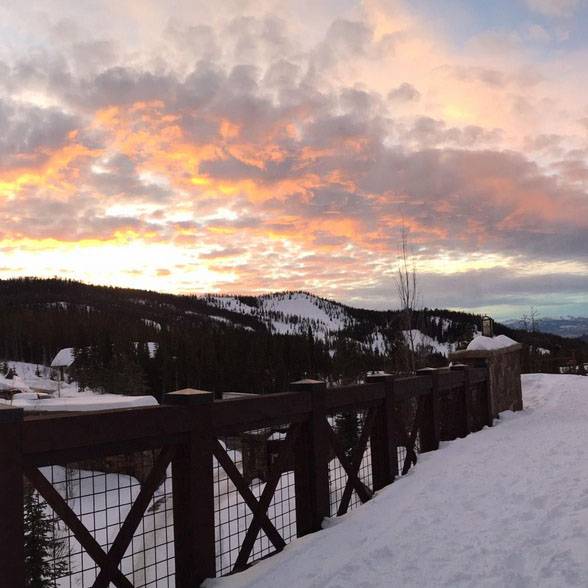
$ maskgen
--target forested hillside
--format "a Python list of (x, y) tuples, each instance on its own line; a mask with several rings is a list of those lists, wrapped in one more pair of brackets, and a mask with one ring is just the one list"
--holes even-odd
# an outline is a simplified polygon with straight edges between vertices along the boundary
[[(406, 337), (401, 330), (399, 312), (356, 309), (301, 292), (289, 292), (260, 296), (179, 296), (139, 290), (94, 286), (66, 280), (26, 278), (0, 281), (0, 358), (48, 365), (59, 349), (72, 347), (76, 360), (72, 371), (80, 385), (110, 392), (132, 394), (150, 393), (159, 398), (168, 391), (188, 387), (210, 390), (262, 393), (281, 391), (292, 381), (306, 376), (334, 381), (354, 381), (370, 370), (405, 371)], [(479, 329), (480, 316), (459, 312), (425, 309), (415, 317), (413, 327), (419, 334), (418, 365), (446, 365), (447, 352), (466, 344)], [(577, 359), (588, 358), (584, 342), (538, 333), (525, 333), (496, 325), (496, 330), (524, 343), (527, 347), (523, 357), (544, 371), (556, 371), (557, 365), (573, 355)], [(531, 344), (536, 352), (528, 353)]]

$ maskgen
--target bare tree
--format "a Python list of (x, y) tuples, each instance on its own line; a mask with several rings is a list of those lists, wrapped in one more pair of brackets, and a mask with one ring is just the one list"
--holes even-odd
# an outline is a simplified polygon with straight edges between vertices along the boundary
[[(532, 306), (531, 306), (529, 314), (524, 314), (520, 320), (520, 328), (526, 331), (533, 333), (536, 331), (538, 326), (541, 321), (539, 311)], [(534, 355), (535, 350), (532, 339), (529, 345), (529, 370), (532, 374), (535, 368)]]
[(420, 294), (417, 276), (417, 268), (416, 259), (414, 252), (410, 246), (409, 237), (410, 228), (405, 225), (404, 218), (402, 218), (401, 227), (401, 245), (398, 253), (397, 266), (396, 285), (397, 295), (400, 303), (401, 317), (401, 325), (403, 330), (406, 334), (405, 338), (408, 346), (407, 370), (415, 372), (416, 342), (413, 328), (416, 310), (419, 302)]
[(520, 328), (528, 332), (535, 332), (541, 320), (539, 317), (540, 315), (539, 311), (532, 306), (531, 306), (529, 314), (525, 313), (521, 318), (519, 322), (520, 324)]

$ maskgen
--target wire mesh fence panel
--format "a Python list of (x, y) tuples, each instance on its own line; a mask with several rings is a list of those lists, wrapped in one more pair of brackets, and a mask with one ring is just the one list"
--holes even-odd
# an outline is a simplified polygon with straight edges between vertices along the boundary
[[(395, 430), (395, 439), (397, 447), (397, 456), (398, 472), (402, 473), (407, 457), (407, 444), (410, 441), (412, 433), (414, 427), (420, 424), (416, 423), (418, 407), (418, 397), (412, 396), (394, 401), (394, 409), (397, 421), (402, 430)], [(420, 430), (418, 430), (414, 439), (414, 446), (413, 448), (416, 453), (420, 453)]]
[(487, 390), (487, 386), (485, 381), (470, 385), (471, 397), (471, 429), (473, 432), (481, 430), (487, 423), (488, 405)]
[[(159, 449), (98, 459), (39, 468), (41, 472), (105, 553), (111, 549), (118, 533), (150, 472)], [(175, 586), (173, 519), (173, 506), (171, 468), (168, 468), (150, 501), (129, 545), (121, 559), (118, 568), (136, 588), (170, 588)], [(51, 540), (52, 548), (46, 563), (55, 586), (59, 588), (84, 588), (93, 586), (100, 573), (99, 567), (66, 524), (46, 502), (41, 499), (31, 483), (25, 480), (25, 528), (27, 517), (27, 496), (42, 503), (44, 521), (49, 523), (42, 532)], [(29, 526), (24, 545), (39, 531), (39, 527)]]
[(451, 441), (463, 435), (464, 431), (465, 405), (464, 400), (465, 388), (463, 386), (439, 392), (440, 393), (440, 441)]
[[(248, 431), (237, 436), (223, 437), (219, 442), (241, 478), (236, 482), (215, 457), (214, 464), (215, 542), (216, 564), (217, 577), (233, 572), (254, 517), (253, 512), (243, 496), (243, 492), (250, 493), (256, 503), (260, 501), (275, 472), (276, 461), (284, 448), (287, 435), (287, 428), (267, 428)], [(267, 510), (267, 517), (286, 544), (296, 537), (296, 516), (294, 466), (294, 454), (286, 459), (284, 471), (280, 475)], [(250, 553), (247, 558), (247, 563), (251, 563), (274, 553), (278, 550), (264, 530), (260, 529), (256, 536)], [(240, 483), (245, 486), (246, 490), (239, 488)]]
[[(367, 408), (357, 410), (334, 413), (328, 417), (328, 421), (346, 457), (350, 460), (357, 447), (366, 422), (368, 412)], [(330, 513), (332, 517), (337, 514), (348, 479), (348, 475), (332, 448), (329, 457), (329, 481)], [(362, 455), (358, 473), (359, 480), (371, 491), (373, 491), (371, 448), (369, 439)], [(356, 491), (353, 490), (347, 510), (351, 510), (362, 504), (361, 500)]]

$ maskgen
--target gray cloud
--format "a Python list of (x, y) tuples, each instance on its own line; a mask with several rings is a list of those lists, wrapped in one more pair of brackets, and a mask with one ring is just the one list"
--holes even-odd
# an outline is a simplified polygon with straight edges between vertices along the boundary
[(116, 66), (102, 72), (88, 83), (83, 84), (83, 91), (85, 91), (84, 104), (97, 108), (114, 105), (129, 104), (136, 102), (148, 102), (154, 100), (168, 100), (176, 85), (175, 77), (165, 75), (159, 75), (146, 71), (142, 71), (126, 67)]
[(421, 96), (420, 92), (412, 85), (406, 82), (388, 92), (388, 98), (390, 100), (404, 102), (418, 101)]
[(228, 247), (213, 251), (209, 253), (200, 253), (198, 258), (205, 259), (220, 259), (229, 257), (233, 257), (241, 255), (247, 252), (247, 249), (243, 248), (235, 247)]
[(5, 168), (9, 166), (27, 165), (31, 160), (44, 159), (46, 155), (38, 151), (46, 148), (50, 150), (63, 145), (68, 142), (68, 134), (79, 126), (81, 120), (76, 116), (65, 113), (56, 108), (41, 108), (34, 106), (21, 104), (0, 99), (0, 166)]

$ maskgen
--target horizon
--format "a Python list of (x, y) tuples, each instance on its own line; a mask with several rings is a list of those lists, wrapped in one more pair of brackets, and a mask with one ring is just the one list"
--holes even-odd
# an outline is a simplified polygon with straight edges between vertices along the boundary
[(0, 10), (4, 43), (0, 50), (0, 279), (32, 275), (181, 294), (237, 292), (241, 295), (300, 290), (356, 307), (383, 310), (397, 304), (394, 280), (404, 224), (417, 267), (423, 306), (486, 314), (501, 320), (520, 317), (533, 307), (543, 316), (588, 316), (588, 83), (579, 75), (588, 57), (588, 2), (584, 0), (525, 0), (473, 3), (466, 0), (353, 0), (289, 3), (279, 0), (141, 2), (105, 3), (37, 0), (30, 5), (9, 1)]

